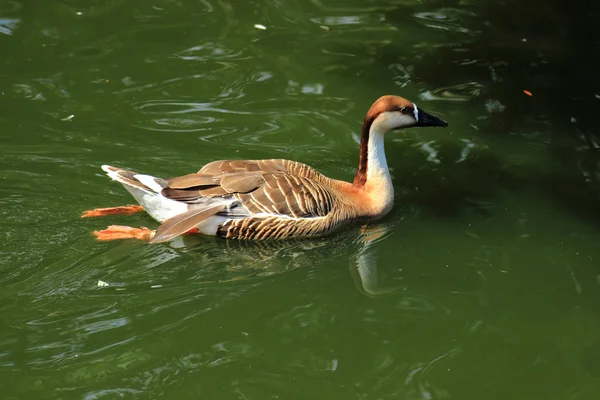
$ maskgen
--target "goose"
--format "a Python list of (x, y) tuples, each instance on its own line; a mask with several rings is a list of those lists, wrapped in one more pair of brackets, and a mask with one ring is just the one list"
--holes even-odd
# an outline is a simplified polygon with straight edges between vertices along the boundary
[(101, 166), (107, 175), (124, 186), (140, 205), (100, 208), (84, 212), (82, 217), (104, 216), (115, 214), (128, 214), (144, 211), (161, 224), (157, 230), (116, 225), (92, 233), (101, 241), (134, 238), (152, 243), (166, 242), (178, 236), (189, 233), (212, 235), (228, 239), (263, 240), (318, 236), (324, 235), (358, 221), (377, 220), (391, 211), (394, 201), (394, 190), (384, 151), (384, 137), (388, 132), (410, 127), (447, 127), (447, 122), (418, 108), (415, 103), (398, 96), (386, 95), (375, 101), (368, 111), (362, 125), (358, 168), (353, 182), (331, 179), (306, 164), (283, 159), (213, 161), (203, 166), (198, 172), (169, 179), (159, 178), (108, 165)]

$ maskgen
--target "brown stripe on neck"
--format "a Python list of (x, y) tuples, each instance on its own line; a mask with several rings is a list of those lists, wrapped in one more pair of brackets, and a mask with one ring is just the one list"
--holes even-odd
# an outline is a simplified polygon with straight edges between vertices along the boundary
[(357, 172), (355, 176), (353, 184), (356, 186), (362, 186), (366, 183), (367, 177), (368, 155), (368, 146), (370, 131), (371, 126), (377, 115), (367, 115), (363, 123), (362, 127), (362, 131), (360, 145), (359, 160), (359, 164)]

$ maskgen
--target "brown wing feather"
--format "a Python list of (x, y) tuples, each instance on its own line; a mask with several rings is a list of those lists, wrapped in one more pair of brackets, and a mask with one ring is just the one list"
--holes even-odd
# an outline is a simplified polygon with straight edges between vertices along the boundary
[(223, 160), (211, 162), (198, 171), (198, 174), (209, 175), (217, 175), (246, 172), (260, 172), (264, 173), (283, 172), (288, 172), (297, 175), (309, 177), (322, 177), (322, 175), (307, 165), (298, 162), (282, 159), (268, 159), (266, 160)]
[(193, 203), (198, 201), (199, 197), (199, 191), (196, 189), (180, 189), (166, 188), (162, 190), (161, 194), (165, 197), (172, 200), (188, 203)]
[(214, 176), (203, 174), (189, 174), (186, 175), (170, 179), (167, 181), (168, 187), (176, 189), (184, 189), (192, 187), (205, 186), (210, 186), (219, 185), (219, 178)]
[(160, 225), (155, 234), (149, 243), (158, 243), (165, 242), (175, 237), (183, 234), (196, 227), (199, 223), (223, 210), (227, 207), (223, 203), (206, 208), (200, 208), (188, 211), (171, 218), (167, 220)]
[(327, 186), (321, 183), (326, 178), (315, 170), (303, 164), (291, 161), (274, 159), (272, 160), (226, 160), (212, 162), (206, 165), (197, 173), (169, 180), (167, 188), (162, 192), (165, 197), (190, 203), (198, 202), (207, 197), (225, 197), (234, 195), (251, 214), (264, 213), (300, 218), (323, 216), (327, 215), (333, 207), (333, 193)]
[(265, 183), (249, 194), (234, 194), (251, 213), (273, 213), (297, 218), (323, 216), (327, 215), (333, 206), (333, 194), (328, 188), (307, 178), (300, 178), (281, 173), (263, 174)]
[(263, 176), (261, 174), (253, 173), (243, 173), (237, 174), (227, 175), (222, 178), (220, 184), (223, 189), (230, 193), (247, 193), (252, 191), (256, 189), (261, 186), (264, 182)]
[(209, 198), (218, 197), (223, 197), (228, 196), (231, 194), (221, 186), (216, 186), (214, 187), (209, 187), (200, 189), (195, 192), (197, 197), (199, 196), (202, 197), (211, 197)]

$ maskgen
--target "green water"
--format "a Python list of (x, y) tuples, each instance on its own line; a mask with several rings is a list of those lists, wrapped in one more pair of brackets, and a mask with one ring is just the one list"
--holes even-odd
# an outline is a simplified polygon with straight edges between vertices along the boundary
[[(600, 399), (600, 136), (594, 128), (598, 104), (596, 5), (540, 1), (390, 1), (162, 0), (50, 1), (0, 0), (0, 394), (5, 399), (190, 398), (225, 399)], [(216, 158), (288, 158), (304, 162), (333, 177), (351, 181), (358, 159), (357, 140), (365, 111), (378, 96), (399, 93), (450, 122), (447, 129), (416, 129), (390, 134), (385, 145), (396, 191), (396, 207), (383, 221), (317, 240), (258, 245), (198, 237), (152, 246), (135, 241), (96, 243), (89, 232), (114, 224), (156, 227), (146, 215), (79, 219), (81, 210), (132, 203), (128, 193), (101, 173), (104, 162), (164, 177), (192, 172)]]

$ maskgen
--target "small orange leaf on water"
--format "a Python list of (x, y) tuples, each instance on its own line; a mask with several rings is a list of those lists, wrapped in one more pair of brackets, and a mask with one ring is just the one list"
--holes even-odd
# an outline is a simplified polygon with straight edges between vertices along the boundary
[(532, 92), (531, 92), (527, 90), (523, 90), (523, 93), (527, 95), (528, 96), (532, 97), (533, 96)]

